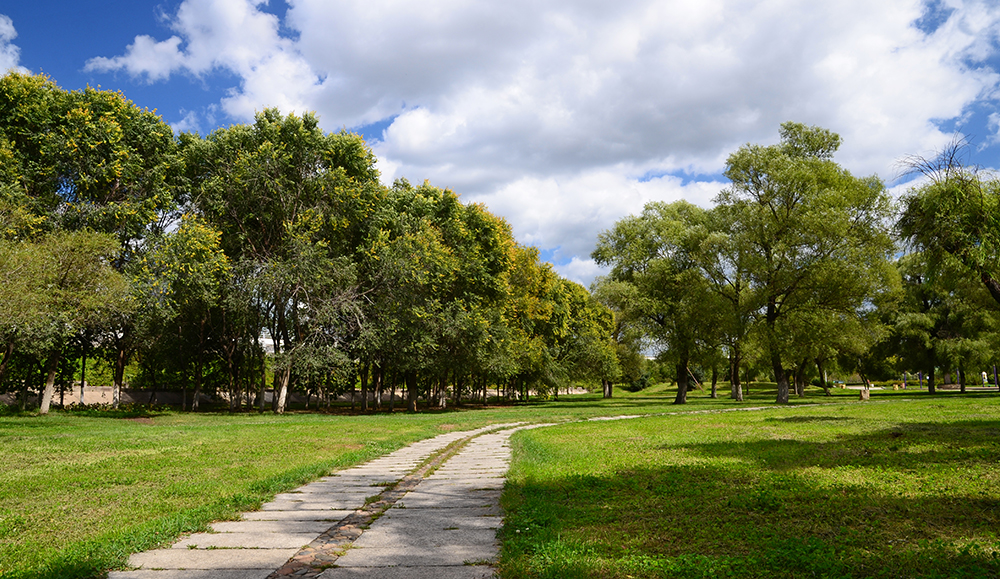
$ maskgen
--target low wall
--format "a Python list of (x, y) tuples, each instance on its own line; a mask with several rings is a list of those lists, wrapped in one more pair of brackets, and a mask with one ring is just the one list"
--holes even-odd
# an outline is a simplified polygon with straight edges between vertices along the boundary
[[(94, 386), (88, 385), (81, 391), (80, 385), (76, 384), (71, 388), (67, 387), (63, 393), (56, 391), (53, 397), (53, 404), (57, 406), (61, 403), (67, 406), (76, 404), (97, 405), (113, 403), (113, 386)], [(153, 392), (149, 390), (123, 388), (120, 394), (120, 403), (150, 404)], [(154, 404), (181, 405), (182, 391), (156, 391)], [(200, 403), (228, 402), (229, 397), (223, 393), (218, 396), (201, 394)], [(0, 394), (0, 404), (13, 405), (18, 403), (20, 396), (16, 393)], [(289, 393), (288, 403), (304, 404), (306, 400), (305, 396), (298, 393)], [(38, 407), (38, 395), (28, 394), (28, 407)], [(273, 398), (273, 390), (265, 390), (265, 405), (271, 405)], [(396, 404), (405, 404), (405, 398), (397, 391)], [(340, 395), (339, 400), (347, 402), (351, 400), (350, 394)], [(189, 389), (186, 393), (188, 406), (194, 393)], [(384, 403), (388, 403), (390, 396), (387, 391), (382, 397)], [(355, 398), (360, 404), (361, 396), (359, 390)], [(374, 393), (369, 393), (369, 400), (374, 402)], [(316, 397), (310, 399), (311, 405), (316, 403)]]

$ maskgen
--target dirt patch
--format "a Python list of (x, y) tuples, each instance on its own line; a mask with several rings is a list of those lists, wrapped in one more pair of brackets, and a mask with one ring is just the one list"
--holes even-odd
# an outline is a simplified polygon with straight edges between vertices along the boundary
[(148, 417), (137, 417), (135, 418), (127, 418), (126, 420), (138, 423), (145, 425), (153, 425), (154, 423), (153, 419)]
[(442, 424), (438, 426), (438, 429), (446, 432), (454, 430), (457, 426), (458, 425), (452, 424)]

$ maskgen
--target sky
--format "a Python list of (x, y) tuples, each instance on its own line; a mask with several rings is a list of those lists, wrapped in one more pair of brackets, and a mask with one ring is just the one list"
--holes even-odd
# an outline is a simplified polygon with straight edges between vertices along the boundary
[(800, 0), (428, 0), (404, 2), (399, 0), (73, 0), (0, 0), (0, 67), (45, 73), (67, 90), (92, 86), (121, 91), (140, 106), (156, 110), (175, 130), (207, 134), (217, 128), (252, 121), (255, 112), (274, 106), (286, 113), (316, 112), (325, 131), (346, 129), (363, 135), (378, 157), (382, 180), (389, 185), (398, 177), (452, 189), (466, 202), (480, 202), (509, 221), (519, 242), (536, 246), (560, 274), (587, 285), (603, 271), (589, 258), (599, 234), (650, 202), (684, 199), (706, 208), (723, 187), (726, 157), (745, 143), (777, 143), (779, 124), (791, 120), (839, 132), (844, 142), (835, 159), (856, 175), (879, 175), (896, 195), (908, 187), (899, 162), (908, 155), (931, 156), (958, 136), (970, 140), (969, 162), (987, 168), (1000, 168), (1000, 4), (995, 0)]

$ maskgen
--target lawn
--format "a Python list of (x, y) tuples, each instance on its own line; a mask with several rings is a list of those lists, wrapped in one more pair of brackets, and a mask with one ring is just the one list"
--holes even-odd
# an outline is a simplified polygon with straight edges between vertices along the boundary
[(1000, 575), (1000, 418), (1000, 399), (996, 393), (922, 395), (911, 392), (873, 395), (873, 402), (801, 406), (754, 411), (660, 416), (611, 421), (573, 423), (518, 433), (513, 439), (514, 459), (503, 501), (508, 516), (503, 531), (502, 576), (506, 578), (607, 577), (995, 577)]
[[(183, 532), (202, 529), (212, 520), (232, 518), (243, 510), (252, 510), (278, 492), (289, 490), (338, 468), (360, 463), (408, 444), (453, 429), (470, 429), (496, 422), (525, 421), (563, 421), (598, 415), (665, 411), (671, 399), (663, 393), (604, 401), (595, 395), (564, 396), (560, 402), (539, 401), (515, 407), (359, 416), (300, 413), (231, 415), (227, 413), (56, 411), (47, 416), (0, 414), (0, 578), (85, 578), (123, 564), (129, 554), (168, 541)], [(700, 404), (722, 403), (705, 399)]]
[[(746, 402), (737, 403), (724, 397), (711, 400), (705, 390), (691, 393), (688, 406), (672, 406), (673, 392), (660, 386), (635, 394), (619, 392), (609, 401), (595, 395), (561, 396), (559, 401), (539, 401), (513, 407), (360, 416), (299, 413), (233, 415), (222, 413), (55, 411), (49, 416), (0, 414), (0, 579), (97, 577), (106, 569), (121, 566), (130, 553), (147, 549), (187, 532), (204, 528), (212, 520), (231, 518), (286, 490), (340, 468), (368, 460), (412, 442), (453, 429), (469, 429), (498, 422), (566, 422), (598, 416), (654, 414), (769, 406), (774, 402), (774, 388), (757, 385)], [(833, 403), (835, 409), (856, 398), (856, 392), (836, 392), (833, 398), (816, 391), (793, 402), (797, 407), (752, 414), (756, 416), (815, 412), (816, 403)], [(748, 412), (695, 417), (663, 416), (659, 421), (726, 422), (749, 419)], [(578, 477), (599, 476), (583, 464)], [(586, 428), (602, 428), (611, 423), (587, 423)], [(662, 434), (683, 434), (670, 425)], [(614, 428), (640, 421), (616, 422)]]

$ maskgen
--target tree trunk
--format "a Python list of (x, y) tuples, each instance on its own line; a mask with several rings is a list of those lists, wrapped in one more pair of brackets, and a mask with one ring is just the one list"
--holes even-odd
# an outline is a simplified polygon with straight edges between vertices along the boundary
[(85, 405), (85, 397), (84, 393), (86, 385), (86, 371), (87, 351), (87, 347), (86, 341), (83, 346), (83, 352), (81, 366), (81, 378), (80, 401), (81, 406)]
[(259, 412), (263, 412), (265, 407), (266, 399), (266, 358), (262, 357), (260, 369), (259, 384), (259, 399), (257, 404)]
[(407, 389), (407, 403), (408, 401), (407, 411), (413, 413), (417, 412), (417, 400), (418, 394), (417, 377), (415, 372), (411, 371), (405, 374), (404, 378)]
[(718, 370), (717, 366), (713, 364), (712, 368), (711, 381), (711, 399), (718, 399), (717, 389), (718, 375)]
[(199, 400), (201, 392), (203, 364), (201, 352), (199, 350), (195, 366), (195, 386), (191, 406), (191, 411), (196, 412), (199, 407)]
[(459, 376), (457, 371), (455, 371), (454, 378), (455, 383), (454, 386), (454, 405), (457, 407), (461, 407), (462, 401), (462, 397), (466, 376), (464, 375)]
[(283, 414), (286, 408), (288, 389), (290, 379), (291, 367), (290, 365), (282, 371), (280, 376), (279, 389), (275, 404), (275, 411), (279, 414)]
[(995, 301), (1000, 305), (1000, 283), (991, 277), (987, 272), (984, 271), (980, 273), (981, 280), (984, 284)]
[(958, 370), (956, 371), (961, 393), (966, 393), (966, 381), (962, 361), (959, 364)]
[(365, 363), (362, 363), (359, 374), (359, 377), (361, 385), (361, 413), (367, 413), (369, 408), (368, 397), (369, 364)]
[[(389, 410), (391, 414), (394, 410), (394, 404), (396, 393), (396, 389), (398, 377), (398, 372), (393, 372), (392, 376), (389, 382), (390, 386), (390, 393)], [(381, 399), (381, 391), (378, 398)]]
[(805, 376), (807, 360), (802, 360), (796, 369), (795, 374), (795, 388), (797, 396), (804, 397), (805, 383)]
[(777, 396), (776, 403), (785, 404), (789, 403), (789, 386), (787, 374), (781, 363), (780, 356), (776, 351), (772, 350), (771, 359), (772, 367), (777, 385)]
[(124, 347), (119, 347), (116, 353), (114, 373), (114, 382), (113, 387), (112, 402), (115, 409), (119, 407), (121, 392), (123, 385), (124, 370), (127, 363), (128, 356)]
[(157, 386), (156, 381), (156, 369), (150, 369), (150, 374), (152, 378), (152, 382), (151, 395), (148, 403), (151, 407), (155, 403), (156, 397)]
[(613, 394), (613, 385), (610, 381), (606, 379), (602, 379), (603, 393), (603, 398), (608, 399), (612, 398)]
[(831, 396), (828, 384), (826, 372), (821, 359), (816, 357), (815, 362), (819, 376), (820, 384), (821, 388), (823, 389), (826, 396)]
[(45, 369), (46, 375), (45, 385), (41, 399), (39, 413), (44, 415), (49, 412), (51, 402), (54, 392), (54, 385), (61, 353), (58, 348), (51, 352), (47, 361)]
[(734, 347), (731, 357), (730, 382), (731, 380), (731, 399), (742, 402), (744, 399), (742, 386), (739, 375), (741, 362), (741, 354), (739, 348)]
[(675, 375), (678, 390), (673, 404), (685, 404), (689, 383), (688, 371), (686, 359), (675, 366)]

